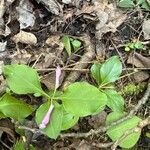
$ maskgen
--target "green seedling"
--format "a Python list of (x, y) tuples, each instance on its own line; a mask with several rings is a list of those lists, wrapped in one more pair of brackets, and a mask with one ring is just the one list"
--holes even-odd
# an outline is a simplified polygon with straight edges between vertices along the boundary
[(143, 45), (141, 41), (135, 41), (125, 44), (125, 49), (123, 49), (127, 52), (133, 50), (145, 50), (145, 46)]
[(81, 45), (81, 42), (78, 40), (71, 38), (68, 36), (63, 36), (62, 39), (62, 41), (64, 45), (65, 49), (69, 56), (70, 56), (72, 52), (76, 52), (80, 49)]

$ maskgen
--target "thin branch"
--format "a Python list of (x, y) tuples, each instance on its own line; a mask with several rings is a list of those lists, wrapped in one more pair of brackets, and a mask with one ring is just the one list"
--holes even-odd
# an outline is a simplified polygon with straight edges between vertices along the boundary
[(98, 148), (107, 148), (112, 146), (113, 144), (113, 142), (108, 142), (110, 143), (92, 143), (92, 146), (94, 146)]
[[(84, 69), (72, 68), (68, 68), (65, 67), (61, 68), (61, 70), (66, 71), (74, 71), (85, 72), (86, 73), (90, 71), (90, 69)], [(55, 68), (35, 68), (38, 72), (43, 72), (54, 71), (57, 69)], [(140, 70), (138, 71), (143, 70), (150, 70), (150, 68), (123, 68), (122, 70), (124, 71), (129, 70), (127, 71)], [(76, 64), (81, 64), (79, 63), (78, 63)], [(83, 64), (85, 64), (84, 62)]]

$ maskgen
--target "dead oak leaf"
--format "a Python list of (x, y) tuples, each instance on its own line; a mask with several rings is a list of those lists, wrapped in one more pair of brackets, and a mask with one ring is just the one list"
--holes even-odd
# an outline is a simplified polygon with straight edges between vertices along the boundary
[(12, 40), (16, 43), (20, 43), (18, 42), (31, 45), (35, 45), (37, 43), (37, 39), (35, 35), (29, 32), (27, 32), (20, 30), (20, 32), (13, 37), (12, 36)]

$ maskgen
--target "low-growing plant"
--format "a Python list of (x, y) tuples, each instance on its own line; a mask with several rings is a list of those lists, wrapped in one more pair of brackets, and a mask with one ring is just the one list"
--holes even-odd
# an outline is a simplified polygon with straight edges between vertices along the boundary
[(64, 45), (66, 51), (69, 56), (70, 56), (72, 52), (76, 52), (80, 49), (81, 45), (81, 42), (78, 40), (72, 38), (68, 36), (63, 36), (62, 39), (62, 41)]
[(146, 0), (120, 0), (118, 4), (119, 7), (126, 8), (133, 8), (138, 6), (146, 10), (150, 10), (150, 3)]
[(125, 45), (125, 49), (124, 50), (128, 52), (128, 51), (135, 50), (146, 50), (145, 46), (143, 45), (141, 41), (139, 41), (135, 40), (135, 41), (130, 42), (126, 44)]
[[(110, 108), (112, 112), (107, 116), (106, 125), (110, 124), (116, 120), (117, 120), (127, 114), (124, 110), (124, 100), (122, 96), (116, 91), (114, 86), (114, 82), (119, 79), (122, 71), (122, 64), (117, 56), (113, 56), (107, 60), (103, 63), (96, 63), (92, 65), (91, 70), (91, 75), (95, 80), (96, 84), (92, 85), (86, 82), (77, 82), (73, 83), (67, 87), (64, 91), (60, 92), (58, 89), (59, 85), (59, 79), (61, 75), (61, 68), (58, 66), (56, 69), (56, 79), (55, 88), (53, 92), (46, 92), (42, 89), (39, 78), (38, 74), (35, 69), (29, 67), (25, 65), (13, 64), (4, 66), (3, 72), (9, 87), (11, 93), (7, 93), (2, 96), (0, 102), (0, 117), (2, 118), (9, 117), (14, 119), (20, 121), (24, 119), (28, 116), (34, 111), (36, 111), (35, 118), (36, 122), (39, 127), (39, 129), (49, 137), (55, 139), (59, 136), (60, 132), (68, 129), (75, 125), (78, 121), (80, 117), (85, 117), (90, 115), (94, 115), (104, 110), (106, 106)], [(123, 135), (125, 131), (134, 127), (138, 124), (141, 119), (136, 116), (134, 116), (129, 119), (117, 125), (113, 126), (107, 130), (106, 134), (114, 141), (118, 139)], [(37, 108), (27, 104), (21, 100), (16, 99), (12, 94), (12, 93), (19, 94), (32, 94), (36, 97), (43, 96), (48, 100)], [(129, 148), (135, 145), (141, 135), (140, 131), (136, 133), (132, 133), (125, 138), (118, 146), (125, 148)]]

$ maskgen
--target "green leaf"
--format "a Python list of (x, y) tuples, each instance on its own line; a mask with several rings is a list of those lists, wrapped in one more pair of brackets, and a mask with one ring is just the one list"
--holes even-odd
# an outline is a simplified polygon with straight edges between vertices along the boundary
[(96, 81), (98, 85), (101, 83), (101, 78), (100, 69), (102, 65), (100, 63), (96, 63), (92, 65), (91, 69), (91, 73), (93, 77)]
[(61, 130), (66, 130), (72, 127), (78, 122), (79, 118), (78, 116), (75, 116), (70, 113), (69, 113), (64, 110), (63, 113), (62, 125)]
[(114, 56), (110, 58), (103, 64), (102, 65), (100, 71), (101, 76), (102, 84), (106, 84), (116, 81), (118, 79), (119, 79), (120, 74), (121, 76), (122, 69), (122, 65), (118, 57), (116, 56)]
[(144, 45), (139, 41), (137, 41), (134, 45), (135, 48), (138, 49), (143, 49), (144, 47)]
[(150, 9), (150, 3), (149, 5), (148, 1), (145, 1), (142, 5), (141, 7), (144, 8), (144, 9), (149, 11)]
[(70, 57), (71, 54), (71, 47), (70, 38), (67, 36), (63, 36), (62, 41), (64, 45), (65, 49)]
[(81, 117), (90, 115), (96, 112), (100, 107), (103, 108), (106, 104), (107, 99), (105, 94), (99, 91), (99, 89), (85, 82), (78, 82), (71, 84), (64, 92), (64, 93), (60, 98), (62, 101), (64, 107), (66, 111), (72, 113), (73, 115)]
[(124, 108), (124, 101), (123, 97), (114, 90), (109, 89), (104, 91), (107, 96), (107, 106), (113, 110), (111, 111), (114, 111), (123, 112)]
[(0, 114), (0, 119), (5, 118), (7, 118), (1, 111)]
[[(13, 145), (13, 150), (25, 150), (25, 142), (23, 140), (19, 140), (19, 142), (18, 140), (14, 146)], [(29, 147), (29, 150), (36, 150), (31, 144)]]
[(31, 106), (22, 101), (15, 98), (8, 94), (4, 94), (1, 99), (0, 102), (0, 112), (1, 112), (6, 116), (14, 119), (19, 120), (23, 119), (30, 115), (34, 110)]
[(112, 124), (111, 123), (116, 121), (120, 119), (126, 115), (128, 113), (124, 112), (116, 112), (118, 111), (110, 113), (107, 115), (106, 121), (106, 125)]
[(78, 40), (73, 40), (71, 43), (73, 47), (75, 52), (81, 47), (81, 42)]
[(20, 141), (17, 141), (15, 145), (13, 146), (13, 150), (25, 150), (25, 144), (22, 140), (18, 140)]
[(39, 93), (46, 96), (48, 95), (42, 90), (41, 86), (37, 72), (33, 69), (27, 66), (22, 64), (23, 65), (14, 64), (12, 65), (8, 65), (4, 66), (4, 67), (3, 71), (10, 89), (15, 93), (20, 94), (25, 94), (34, 93), (35, 95), (37, 92), (39, 96)]
[(135, 3), (134, 5), (133, 0), (120, 0), (118, 6), (120, 7), (127, 8), (131, 8), (135, 6)]
[[(136, 116), (134, 116), (130, 119), (126, 120), (123, 122), (115, 126), (114, 126), (107, 130), (107, 135), (114, 141), (115, 141), (122, 137), (126, 131), (131, 129), (137, 126), (138, 124), (141, 120), (141, 119)], [(141, 132), (135, 132), (137, 133), (132, 133), (123, 139), (119, 144), (120, 147), (125, 148), (130, 148), (134, 146), (137, 142), (140, 136)], [(111, 116), (115, 116), (116, 114), (114, 111), (111, 115)]]
[[(54, 110), (52, 112), (49, 123), (45, 129), (43, 129), (43, 132), (49, 137), (55, 139), (57, 138), (61, 130), (62, 125), (63, 111), (62, 106), (58, 104), (55, 103), (54, 106), (55, 104)], [(40, 125), (44, 117), (48, 110), (50, 105), (49, 104), (48, 102), (43, 104), (37, 109), (36, 113), (36, 117), (35, 118), (38, 125)]]

